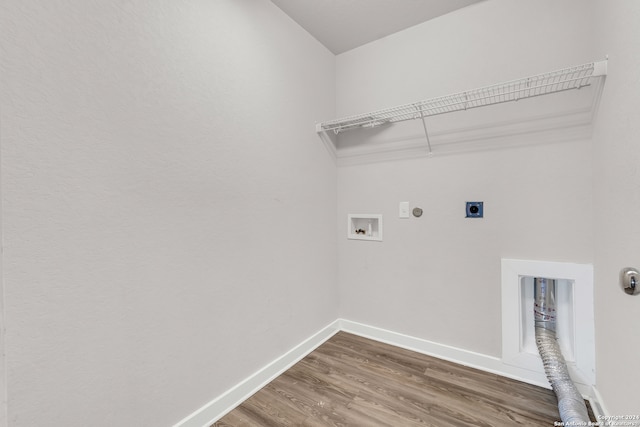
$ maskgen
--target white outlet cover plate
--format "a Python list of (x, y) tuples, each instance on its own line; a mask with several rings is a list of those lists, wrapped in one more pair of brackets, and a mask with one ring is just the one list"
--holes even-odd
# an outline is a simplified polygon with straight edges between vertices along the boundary
[(399, 217), (402, 218), (409, 218), (410, 216), (409, 202), (400, 202), (399, 207)]

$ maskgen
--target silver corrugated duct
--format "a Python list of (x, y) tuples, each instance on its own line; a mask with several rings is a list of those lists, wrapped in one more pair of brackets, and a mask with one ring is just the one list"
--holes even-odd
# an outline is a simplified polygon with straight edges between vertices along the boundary
[(534, 309), (536, 342), (544, 367), (546, 375), (557, 397), (560, 415), (565, 426), (574, 425), (588, 425), (590, 420), (584, 400), (571, 379), (563, 356), (556, 338), (556, 310), (555, 295), (556, 281), (552, 279), (540, 278), (534, 278)]

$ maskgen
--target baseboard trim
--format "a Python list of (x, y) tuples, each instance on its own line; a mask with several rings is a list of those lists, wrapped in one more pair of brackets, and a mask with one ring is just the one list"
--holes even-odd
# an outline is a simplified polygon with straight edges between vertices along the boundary
[[(283, 355), (253, 374), (237, 385), (176, 424), (172, 427), (209, 427), (256, 392), (310, 353), (341, 330), (350, 333), (466, 366), (549, 389), (551, 388), (544, 374), (539, 373), (503, 363), (500, 358), (454, 347), (364, 324), (344, 319), (337, 319)], [(608, 414), (596, 387), (585, 387), (577, 384), (580, 392), (589, 400), (596, 416)]]
[(452, 362), (491, 373), (550, 389), (550, 386), (544, 374), (537, 373), (524, 369), (504, 364), (500, 358), (466, 350), (379, 328), (339, 318), (339, 325), (341, 330), (378, 341)]
[(598, 389), (594, 385), (593, 390), (593, 397), (589, 399), (593, 412), (596, 417), (596, 421), (599, 421), (604, 418), (611, 415), (611, 414), (607, 409), (605, 405), (601, 395)]
[[(364, 337), (438, 358), (512, 379), (549, 389), (551, 388), (545, 374), (518, 367), (513, 365), (504, 363), (501, 358), (491, 356), (442, 344), (355, 322), (343, 319), (337, 319), (340, 330)], [(597, 389), (593, 386), (576, 383), (578, 389), (585, 399), (589, 400), (596, 415), (606, 415), (606, 410)]]
[(245, 400), (306, 356), (339, 331), (338, 321), (334, 321), (280, 357), (276, 359), (235, 386), (177, 423), (172, 427), (208, 427), (232, 410)]

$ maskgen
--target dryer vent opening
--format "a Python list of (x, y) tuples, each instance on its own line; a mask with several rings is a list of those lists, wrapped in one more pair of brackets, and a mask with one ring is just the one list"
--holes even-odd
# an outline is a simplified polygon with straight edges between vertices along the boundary
[(590, 420), (584, 400), (570, 377), (566, 363), (556, 339), (556, 280), (544, 278), (534, 278), (534, 308), (536, 344), (543, 363), (546, 375), (557, 397), (560, 416), (565, 425), (588, 425)]

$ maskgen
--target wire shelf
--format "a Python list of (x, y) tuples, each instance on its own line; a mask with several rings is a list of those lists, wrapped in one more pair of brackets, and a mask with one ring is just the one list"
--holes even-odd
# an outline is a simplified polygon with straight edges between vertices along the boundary
[(387, 123), (393, 123), (417, 119), (448, 113), (508, 102), (581, 88), (592, 84), (594, 78), (606, 75), (607, 61), (598, 61), (537, 75), (454, 94), (421, 101), (381, 110), (323, 122), (316, 125), (316, 132), (325, 132), (332, 131), (336, 134), (343, 131), (359, 128), (374, 127)]

